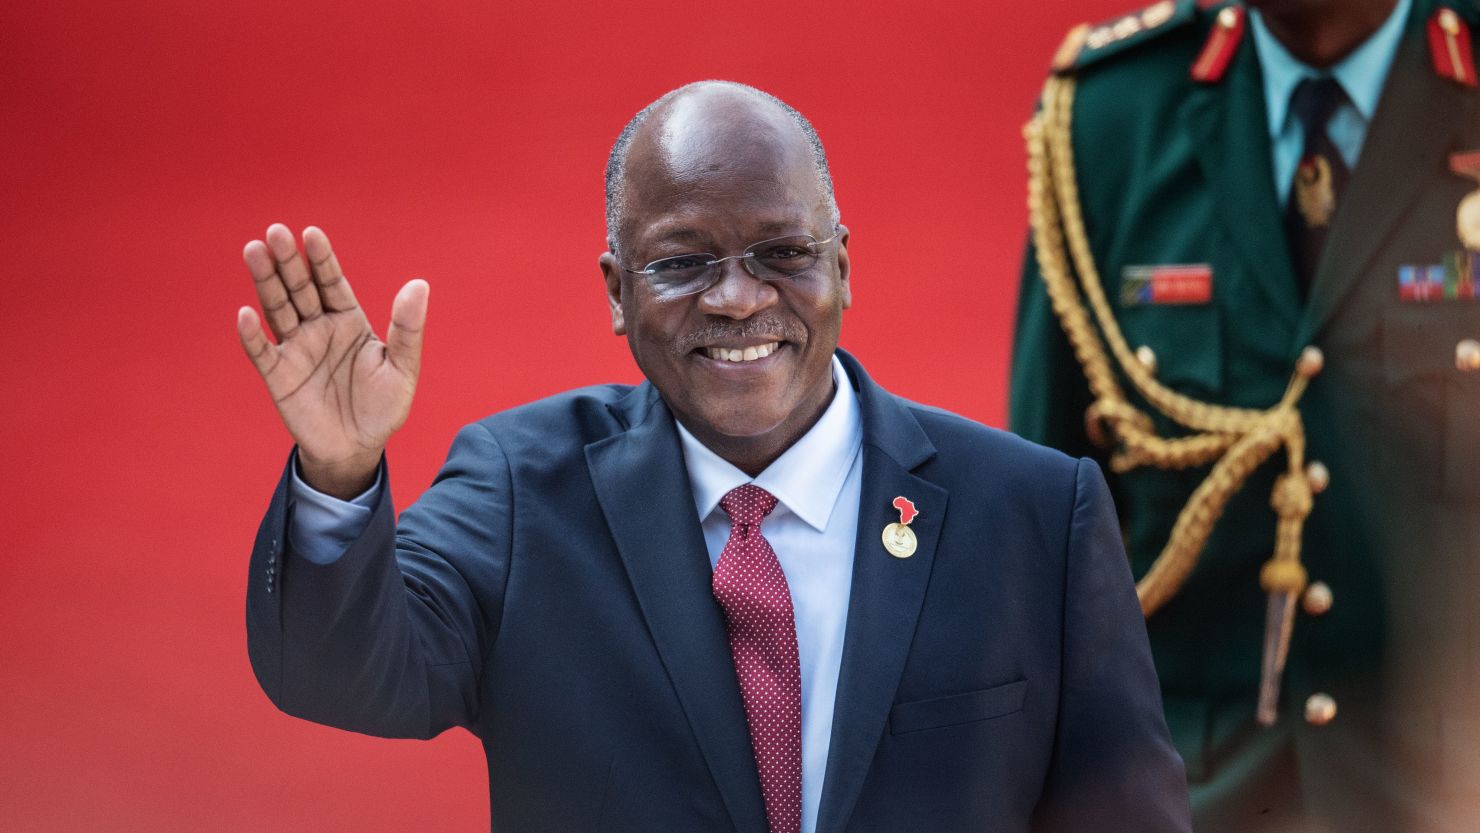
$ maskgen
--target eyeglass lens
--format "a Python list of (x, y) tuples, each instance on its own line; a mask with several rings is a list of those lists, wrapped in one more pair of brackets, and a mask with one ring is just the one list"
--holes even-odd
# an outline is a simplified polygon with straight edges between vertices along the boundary
[[(819, 243), (811, 236), (801, 235), (773, 239), (750, 245), (739, 258), (746, 269), (754, 276), (763, 280), (773, 280), (797, 276), (814, 266), (818, 258)], [(692, 253), (652, 261), (643, 271), (656, 291), (669, 295), (679, 295), (702, 291), (708, 287), (719, 273), (719, 264), (724, 260), (710, 253)]]

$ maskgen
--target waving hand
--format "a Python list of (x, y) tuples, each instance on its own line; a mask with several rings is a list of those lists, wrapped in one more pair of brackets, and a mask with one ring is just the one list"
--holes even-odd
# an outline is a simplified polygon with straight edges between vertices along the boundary
[(299, 461), (304, 478), (315, 488), (342, 498), (352, 497), (370, 486), (387, 440), (407, 419), (418, 375), (430, 286), (423, 280), (411, 280), (396, 295), (385, 340), (378, 339), (343, 274), (326, 235), (314, 226), (303, 230), (301, 253), (288, 227), (274, 223), (264, 237), (247, 244), (242, 253), (275, 343), (268, 341), (256, 311), (247, 305), (238, 310), (237, 329), (244, 349), (262, 377), (284, 423), (299, 447)]

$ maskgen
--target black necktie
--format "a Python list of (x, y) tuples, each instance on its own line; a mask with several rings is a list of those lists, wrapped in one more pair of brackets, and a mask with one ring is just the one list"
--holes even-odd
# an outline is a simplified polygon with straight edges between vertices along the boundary
[(1290, 106), (1303, 131), (1303, 152), (1294, 174), (1285, 212), (1285, 226), (1302, 296), (1307, 296), (1348, 176), (1348, 170), (1338, 150), (1327, 135), (1327, 127), (1333, 113), (1348, 99), (1339, 82), (1330, 77), (1302, 79), (1292, 94)]

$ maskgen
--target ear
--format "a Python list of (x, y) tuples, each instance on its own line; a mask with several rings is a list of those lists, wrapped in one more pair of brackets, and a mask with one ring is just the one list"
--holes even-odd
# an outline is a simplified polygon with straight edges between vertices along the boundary
[(837, 261), (842, 294), (842, 308), (847, 309), (851, 307), (850, 263), (847, 247), (849, 240), (849, 231), (846, 226), (839, 224)]
[(623, 336), (627, 334), (621, 296), (622, 288), (622, 267), (618, 264), (614, 252), (610, 249), (599, 256), (598, 263), (602, 273), (612, 318), (612, 327), (614, 335)]

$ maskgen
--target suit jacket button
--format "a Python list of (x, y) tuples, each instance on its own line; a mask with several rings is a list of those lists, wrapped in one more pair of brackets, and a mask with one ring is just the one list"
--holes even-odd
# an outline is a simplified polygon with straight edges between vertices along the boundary
[(1337, 705), (1335, 700), (1330, 696), (1324, 693), (1315, 693), (1308, 698), (1305, 704), (1305, 718), (1307, 723), (1314, 726), (1323, 726), (1329, 724), (1337, 714)]

